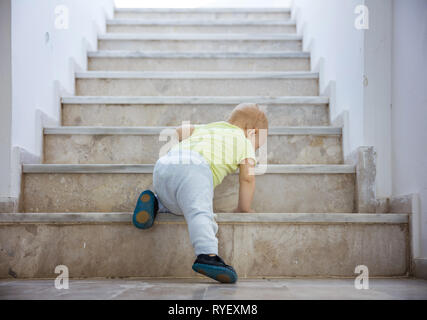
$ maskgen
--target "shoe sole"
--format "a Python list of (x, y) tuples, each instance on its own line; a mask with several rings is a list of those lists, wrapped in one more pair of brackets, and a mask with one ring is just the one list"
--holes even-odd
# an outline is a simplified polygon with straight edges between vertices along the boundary
[(138, 198), (136, 206), (133, 215), (132, 222), (136, 228), (143, 229), (147, 229), (152, 227), (154, 223), (155, 213), (155, 196), (153, 192), (149, 190), (145, 190), (147, 191), (142, 192)]
[(236, 273), (229, 269), (225, 267), (214, 266), (205, 264), (196, 263), (191, 267), (194, 271), (199, 273), (212, 279), (218, 281), (222, 283), (234, 283), (237, 281), (238, 277)]

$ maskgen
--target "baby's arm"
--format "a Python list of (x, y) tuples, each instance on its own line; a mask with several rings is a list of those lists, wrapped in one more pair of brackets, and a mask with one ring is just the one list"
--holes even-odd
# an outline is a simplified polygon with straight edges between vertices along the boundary
[(240, 168), (239, 179), (240, 186), (239, 187), (239, 199), (238, 206), (234, 212), (242, 212), (251, 213), (255, 212), (251, 209), (251, 205), (255, 189), (255, 177), (254, 173), (255, 161), (252, 159), (246, 159), (242, 161), (239, 167)]
[(192, 135), (194, 130), (194, 126), (192, 125), (182, 125), (176, 129), (178, 135), (179, 141), (180, 142), (188, 138)]

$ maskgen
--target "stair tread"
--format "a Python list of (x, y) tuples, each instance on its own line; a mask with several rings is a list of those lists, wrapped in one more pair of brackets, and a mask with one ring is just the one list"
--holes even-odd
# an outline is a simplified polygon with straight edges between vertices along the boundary
[(273, 8), (115, 8), (115, 12), (120, 13), (136, 12), (149, 13), (202, 13), (206, 12), (225, 13), (242, 13), (240, 12), (249, 13), (290, 13), (291, 9), (286, 7), (280, 8), (281, 7)]
[(224, 25), (235, 26), (245, 26), (249, 25), (264, 26), (291, 26), (296, 25), (296, 22), (292, 20), (287, 21), (277, 20), (246, 20), (242, 19), (218, 20), (183, 20), (163, 19), (165, 20), (157, 19), (128, 19), (119, 18), (115, 19), (111, 19), (107, 20), (107, 25), (141, 25), (148, 26), (152, 25), (161, 26), (165, 25), (194, 26), (220, 26)]
[(147, 33), (143, 34), (137, 33), (105, 33), (98, 36), (98, 40), (221, 40), (226, 41), (245, 40), (249, 41), (266, 40), (264, 41), (273, 40), (279, 41), (298, 40), (302, 40), (302, 35), (287, 33), (268, 34), (252, 33)]
[(84, 72), (77, 72), (75, 75), (77, 79), (98, 79), (102, 78), (121, 79), (318, 79), (319, 75), (319, 72), (299, 71), (271, 72), (254, 72), (206, 71), (196, 71), (198, 72), (190, 71), (183, 72), (155, 71), (149, 71), (145, 72), (141, 71), (88, 71)]
[[(75, 134), (106, 135), (106, 134), (115, 135), (156, 135), (160, 134), (162, 130), (176, 128), (173, 126), (139, 127), (132, 126), (130, 127), (119, 126), (115, 127), (83, 126), (63, 126), (59, 127), (44, 127), (44, 134), (50, 135), (57, 134), (61, 135), (66, 134), (68, 135)], [(268, 135), (342, 135), (342, 127), (320, 126), (305, 126), (303, 127), (273, 127), (269, 128)]]
[(88, 57), (91, 58), (186, 58), (190, 59), (199, 58), (223, 58), (227, 59), (244, 58), (309, 58), (311, 53), (302, 51), (303, 52), (172, 52), (174, 51), (168, 52), (163, 51), (155, 52), (149, 52), (129, 50), (100, 50), (98, 51), (92, 51), (88, 52)]
[[(149, 174), (153, 172), (154, 164), (23, 164), (23, 173), (132, 173)], [(258, 165), (257, 170), (266, 169), (266, 173), (271, 174), (297, 173), (306, 174), (351, 174), (355, 173), (355, 165), (302, 165), (280, 164), (270, 164), (266, 167), (263, 165)]]
[(325, 104), (329, 103), (329, 98), (325, 96), (283, 96), (279, 97), (259, 96), (179, 96), (69, 96), (67, 97), (62, 97), (62, 103), (69, 104), (76, 104), (80, 103), (89, 104), (102, 104), (106, 103), (111, 104), (113, 103), (118, 104), (237, 104), (243, 101), (251, 101), (255, 103), (274, 104)]
[[(408, 214), (402, 213), (387, 213), (383, 214), (367, 213), (216, 213), (216, 221), (220, 223), (376, 223), (387, 224), (408, 223), (409, 219)], [(0, 224), (11, 223), (123, 223), (130, 223), (132, 213), (128, 212), (82, 212), (80, 213), (5, 213), (0, 214)], [(184, 217), (171, 214), (160, 213), (157, 218), (157, 222), (184, 222)]]

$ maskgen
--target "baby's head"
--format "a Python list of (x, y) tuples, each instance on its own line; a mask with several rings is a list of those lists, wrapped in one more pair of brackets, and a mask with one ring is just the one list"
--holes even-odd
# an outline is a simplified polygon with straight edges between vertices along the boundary
[(228, 120), (229, 123), (239, 127), (244, 130), (246, 137), (254, 141), (254, 145), (255, 149), (257, 149), (264, 144), (267, 138), (268, 126), (268, 120), (264, 112), (259, 108), (258, 104), (252, 103), (242, 103), (237, 106), (232, 112)]

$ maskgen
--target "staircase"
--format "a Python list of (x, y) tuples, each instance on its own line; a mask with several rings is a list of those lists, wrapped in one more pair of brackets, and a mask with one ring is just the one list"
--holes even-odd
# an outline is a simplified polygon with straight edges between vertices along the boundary
[(408, 214), (355, 213), (356, 166), (343, 164), (342, 128), (330, 126), (328, 110), (329, 98), (319, 95), (318, 73), (310, 71), (310, 54), (302, 51), (302, 38), (298, 35), (288, 9), (116, 9), (115, 19), (108, 21), (106, 34), (99, 36), (99, 51), (88, 53), (88, 71), (76, 73), (76, 96), (62, 98), (62, 126), (45, 128), (43, 164), (24, 165), (22, 213), (2, 215), (0, 219), (1, 260), (0, 277), (36, 278), (53, 277), (56, 265), (67, 265), (72, 278), (99, 277), (199, 277), (190, 269), (194, 258), (184, 219), (161, 213), (154, 227), (144, 232), (131, 226), (131, 216), (138, 194), (144, 189), (151, 187), (153, 166), (165, 141), (158, 141), (161, 130), (189, 121), (195, 124), (224, 120), (233, 107), (242, 102), (255, 102), (266, 106), (271, 128), (268, 139), (268, 169), (265, 175), (258, 176), (254, 204), (255, 214), (231, 214), (238, 197), (238, 176), (228, 176), (215, 192), (214, 206), (219, 226), (220, 255), (238, 271), (240, 278), (303, 276), (334, 277), (353, 277), (356, 265), (367, 265), (371, 276), (405, 276), (409, 270)]

